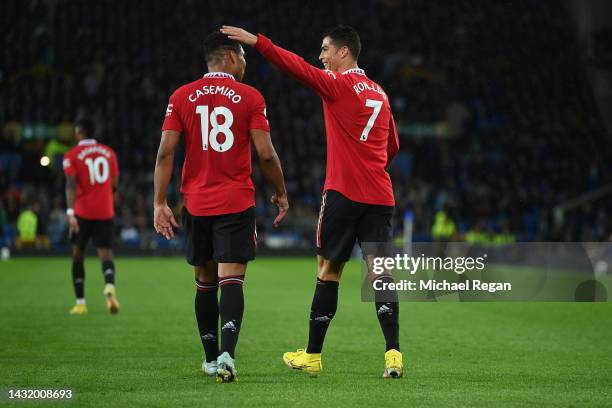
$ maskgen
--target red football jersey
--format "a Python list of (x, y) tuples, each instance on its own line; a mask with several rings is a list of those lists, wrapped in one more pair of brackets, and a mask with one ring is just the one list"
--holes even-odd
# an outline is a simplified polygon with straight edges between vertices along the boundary
[(353, 201), (370, 204), (394, 206), (394, 196), (390, 177), (386, 169), (399, 149), (399, 141), (387, 95), (381, 87), (366, 76), (363, 70), (357, 68), (340, 73), (319, 69), (307, 63), (300, 57), (273, 44), (269, 38), (259, 34), (255, 48), (269, 61), (316, 91), (322, 99), (327, 137), (327, 158), (324, 191), (331, 190), (338, 191)]
[(114, 210), (112, 180), (119, 175), (117, 157), (113, 149), (92, 139), (80, 140), (79, 144), (64, 155), (63, 166), (66, 175), (74, 175), (76, 179), (76, 197), (74, 206), (75, 214), (84, 219), (101, 220), (106, 220), (114, 218)]
[(249, 129), (269, 131), (264, 98), (255, 88), (236, 81), (232, 75), (218, 72), (205, 74), (203, 78), (180, 87), (171, 95), (162, 129), (182, 132), (184, 136), (186, 155), (183, 166), (181, 191), (184, 196), (186, 209), (194, 216), (210, 216), (240, 212), (255, 205), (254, 188), (251, 178), (252, 169)]

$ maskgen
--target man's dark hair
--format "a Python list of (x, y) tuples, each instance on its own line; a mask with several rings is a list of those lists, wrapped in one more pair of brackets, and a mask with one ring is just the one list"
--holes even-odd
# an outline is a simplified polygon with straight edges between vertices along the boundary
[(87, 118), (81, 118), (75, 122), (75, 126), (81, 127), (88, 138), (93, 138), (95, 133), (95, 127), (94, 123), (91, 119)]
[(204, 41), (204, 51), (207, 64), (217, 63), (223, 55), (223, 51), (229, 50), (234, 51), (239, 54), (241, 46), (239, 42), (228, 38), (227, 36), (216, 30), (207, 36)]
[(355, 29), (346, 25), (341, 25), (327, 30), (323, 33), (322, 38), (329, 37), (335, 46), (339, 48), (346, 45), (353, 57), (357, 60), (361, 50), (361, 44), (359, 35)]

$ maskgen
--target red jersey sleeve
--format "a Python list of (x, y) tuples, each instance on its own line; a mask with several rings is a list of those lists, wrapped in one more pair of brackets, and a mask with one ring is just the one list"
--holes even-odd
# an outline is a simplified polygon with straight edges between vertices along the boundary
[(254, 94), (253, 105), (251, 111), (249, 122), (249, 129), (259, 129), (268, 132), (270, 131), (269, 124), (266, 114), (266, 106), (265, 101), (263, 97), (259, 92), (255, 91)]
[(65, 175), (75, 175), (76, 173), (76, 169), (75, 164), (73, 161), (72, 155), (72, 151), (68, 151), (64, 156), (63, 161), (63, 168)]
[(313, 89), (322, 97), (329, 99), (335, 98), (339, 93), (337, 74), (331, 71), (319, 69), (309, 64), (301, 57), (295, 54), (275, 45), (271, 40), (262, 34), (258, 34), (255, 47), (259, 53), (279, 68), (286, 72)]
[(389, 130), (387, 148), (387, 162), (385, 168), (388, 168), (391, 162), (398, 152), (399, 150), (399, 140), (397, 131), (394, 119), (391, 113), (389, 121)]
[(169, 99), (169, 102), (167, 106), (165, 117), (162, 127), (162, 131), (167, 130), (172, 130), (180, 132), (184, 131), (183, 130), (183, 125), (179, 115), (179, 107), (176, 101), (176, 97), (174, 92)]

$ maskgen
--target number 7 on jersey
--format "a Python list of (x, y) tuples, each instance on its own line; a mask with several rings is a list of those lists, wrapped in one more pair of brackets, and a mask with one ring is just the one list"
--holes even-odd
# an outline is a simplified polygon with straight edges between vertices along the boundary
[(375, 121), (379, 114), (383, 104), (383, 102), (378, 100), (366, 99), (365, 107), (369, 107), (374, 109), (366, 125), (361, 134), (360, 141), (367, 141), (368, 136), (370, 131), (373, 126)]

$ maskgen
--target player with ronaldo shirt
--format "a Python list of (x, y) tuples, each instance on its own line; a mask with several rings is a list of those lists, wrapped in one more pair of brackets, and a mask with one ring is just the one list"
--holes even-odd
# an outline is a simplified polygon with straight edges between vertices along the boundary
[(117, 186), (119, 173), (116, 154), (113, 149), (93, 139), (94, 131), (93, 122), (88, 119), (83, 119), (75, 123), (75, 133), (78, 145), (65, 154), (63, 164), (66, 180), (67, 215), (69, 219), (69, 230), (73, 246), (72, 255), (72, 270), (73, 284), (76, 296), (76, 305), (70, 310), (71, 314), (86, 314), (87, 310), (84, 294), (84, 266), (83, 261), (86, 247), (90, 238), (92, 238), (101, 262), (105, 281), (104, 293), (108, 311), (114, 314), (119, 312), (119, 304), (115, 291), (115, 270), (112, 251), (114, 207), (113, 192)]
[[(234, 355), (244, 309), (243, 282), (247, 262), (253, 260), (256, 245), (254, 188), (251, 178), (251, 140), (259, 157), (262, 172), (275, 191), (271, 201), (279, 207), (279, 213), (274, 222), (275, 227), (284, 218), (289, 207), (280, 162), (271, 141), (264, 97), (254, 88), (242, 83), (246, 65), (243, 46), (216, 31), (207, 37), (204, 43), (208, 72), (204, 77), (180, 87), (171, 95), (162, 129), (162, 135), (155, 168), (154, 221), (155, 230), (169, 239), (174, 235), (173, 227), (178, 226), (167, 203), (167, 188), (171, 178), (174, 153), (182, 132), (184, 138), (186, 155), (183, 166), (181, 191), (184, 197), (182, 221), (187, 237), (187, 262), (194, 266), (196, 282), (195, 313), (205, 357), (201, 367), (207, 375), (216, 375), (218, 381), (232, 381), (236, 375)], [(221, 340), (219, 349), (218, 335), (219, 317), (221, 321)], [(220, 301), (216, 293), (220, 286)]]
[[(308, 346), (306, 350), (285, 353), (283, 358), (288, 367), (313, 372), (322, 370), (321, 353), (325, 333), (337, 309), (338, 287), (344, 264), (349, 258), (355, 242), (387, 242), (391, 240), (391, 221), (394, 205), (393, 187), (387, 169), (399, 149), (398, 137), (388, 98), (382, 87), (371, 80), (357, 64), (361, 46), (357, 32), (349, 26), (338, 26), (322, 35), (320, 59), (325, 69), (319, 69), (305, 62), (301, 57), (279, 47), (262, 34), (254, 35), (238, 27), (224, 26), (220, 30), (230, 38), (255, 47), (260, 54), (279, 68), (314, 90), (322, 97), (327, 138), (326, 178), (317, 231), (318, 277), (310, 315)], [(385, 302), (377, 292), (376, 312), (386, 341), (384, 378), (401, 378), (403, 367), (402, 356), (399, 350), (399, 306), (397, 301)], [(380, 280), (391, 280), (391, 276), (379, 276)]]

